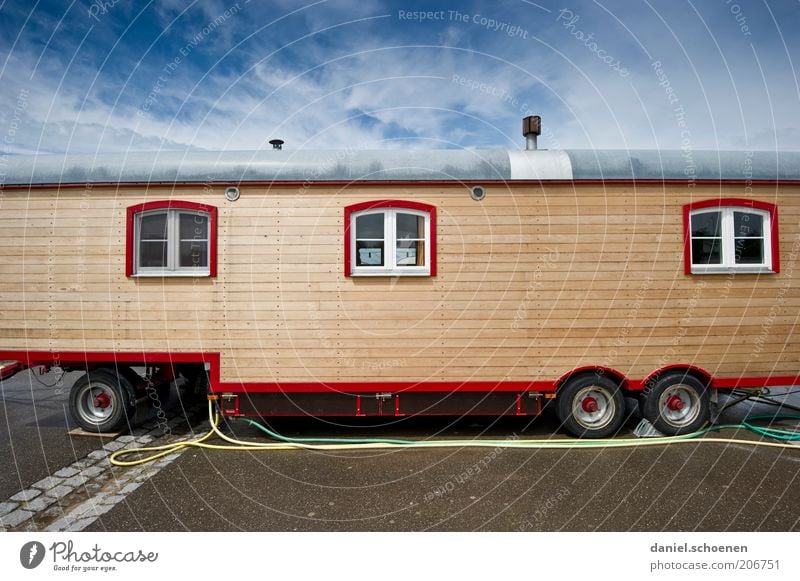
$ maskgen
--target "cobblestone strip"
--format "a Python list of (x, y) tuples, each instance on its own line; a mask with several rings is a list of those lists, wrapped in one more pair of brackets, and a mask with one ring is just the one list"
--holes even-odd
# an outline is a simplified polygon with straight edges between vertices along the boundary
[[(163, 425), (154, 425), (149, 422), (133, 430), (130, 434), (120, 436), (108, 442), (101, 448), (44, 478), (0, 503), (0, 531), (13, 530), (79, 531), (110, 510), (130, 493), (180, 456), (180, 451), (153, 462), (129, 468), (113, 467), (108, 457), (117, 450), (162, 445), (191, 439), (205, 432), (209, 427), (207, 421), (194, 427), (195, 434), (191, 433), (185, 417), (174, 413), (169, 415), (169, 428), (165, 434)], [(195, 406), (186, 411), (189, 418), (194, 418), (205, 409), (201, 406)]]
[[(81, 531), (93, 522), (99, 517), (112, 509), (145, 482), (157, 474), (181, 455), (184, 450), (180, 450), (154, 462), (124, 469), (96, 493), (86, 500), (73, 506), (58, 519), (47, 526), (44, 530), (52, 532), (62, 531), (69, 532)], [(178, 438), (171, 438), (169, 442), (177, 442), (189, 440), (191, 435)], [(124, 448), (133, 448), (142, 445), (134, 442), (134, 446), (129, 444)]]

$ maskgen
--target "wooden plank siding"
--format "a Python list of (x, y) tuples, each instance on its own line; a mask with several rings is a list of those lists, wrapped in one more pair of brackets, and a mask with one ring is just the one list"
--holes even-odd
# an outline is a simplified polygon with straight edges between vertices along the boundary
[[(226, 202), (223, 187), (164, 186), (74, 189), (6, 189), (0, 199), (0, 350), (221, 352), (221, 381), (388, 381), (553, 380), (581, 365), (605, 365), (638, 380), (666, 364), (695, 364), (717, 377), (797, 375), (800, 365), (797, 327), (800, 314), (800, 186), (571, 185), (567, 184), (490, 186), (483, 202), (472, 201), (465, 186), (243, 186), (237, 203)], [(721, 197), (750, 198), (778, 204), (781, 274), (684, 275), (682, 204)], [(343, 209), (345, 205), (379, 199), (413, 200), (437, 206), (438, 275), (425, 278), (361, 278), (344, 276)], [(176, 199), (218, 206), (218, 276), (214, 278), (126, 278), (125, 273), (126, 208), (139, 202)]]

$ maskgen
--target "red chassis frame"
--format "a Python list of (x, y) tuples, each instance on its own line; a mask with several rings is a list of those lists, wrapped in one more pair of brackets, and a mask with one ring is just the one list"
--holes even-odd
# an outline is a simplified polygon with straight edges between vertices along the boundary
[[(220, 375), (220, 354), (216, 352), (74, 352), (0, 351), (0, 360), (15, 361), (19, 363), (10, 373), (5, 373), (3, 379), (30, 367), (63, 367), (91, 369), (101, 367), (201, 364), (208, 370), (210, 394), (222, 400), (220, 408), (225, 416), (258, 416), (257, 409), (243, 410), (239, 400), (251, 395), (270, 394), (285, 396), (304, 394), (335, 394), (352, 396), (352, 410), (333, 414), (317, 413), (313, 415), (407, 415), (400, 403), (402, 396), (413, 394), (437, 394), (443, 397), (455, 394), (486, 396), (493, 394), (505, 394), (513, 399), (507, 413), (518, 415), (532, 415), (541, 411), (541, 397), (553, 398), (559, 386), (569, 377), (582, 372), (599, 372), (614, 378), (627, 391), (634, 392), (643, 390), (649, 381), (663, 373), (674, 370), (689, 371), (703, 378), (712, 389), (756, 388), (800, 385), (800, 375), (784, 376), (715, 378), (702, 369), (689, 365), (671, 365), (657, 370), (644, 379), (639, 380), (628, 378), (613, 369), (596, 366), (580, 367), (554, 380), (508, 381), (336, 382), (222, 382)], [(379, 405), (365, 411), (365, 400), (373, 401), (377, 397)], [(295, 413), (266, 414), (271, 415), (307, 415), (303, 408), (297, 407)], [(532, 405), (524, 405), (526, 395), (535, 399)], [(435, 408), (430, 408), (425, 415), (439, 415)], [(383, 399), (391, 399), (390, 405), (383, 406)]]

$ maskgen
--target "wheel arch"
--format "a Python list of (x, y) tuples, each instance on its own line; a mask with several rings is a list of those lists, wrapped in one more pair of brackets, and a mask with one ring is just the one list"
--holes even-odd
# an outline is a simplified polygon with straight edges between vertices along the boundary
[(560, 377), (556, 382), (556, 393), (569, 381), (581, 377), (591, 375), (600, 375), (609, 377), (617, 383), (622, 390), (627, 389), (628, 380), (626, 376), (620, 372), (612, 368), (598, 365), (592, 366), (584, 366), (574, 369)]
[(713, 376), (705, 370), (697, 366), (684, 364), (676, 364), (662, 367), (654, 371), (641, 382), (642, 387), (641, 391), (646, 394), (658, 380), (668, 374), (677, 372), (694, 377), (703, 383), (707, 389), (711, 387), (713, 383)]

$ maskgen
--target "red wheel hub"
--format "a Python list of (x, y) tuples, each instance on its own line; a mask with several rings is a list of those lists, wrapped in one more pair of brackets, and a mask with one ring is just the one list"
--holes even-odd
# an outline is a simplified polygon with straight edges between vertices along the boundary
[(111, 398), (105, 393), (99, 393), (94, 399), (94, 406), (101, 409), (107, 409), (111, 404)]
[(669, 410), (674, 411), (679, 411), (684, 408), (684, 404), (680, 397), (676, 395), (673, 395), (668, 398), (666, 403)]
[(591, 413), (597, 412), (599, 408), (596, 398), (590, 396), (583, 399), (581, 403), (582, 408), (584, 412)]

